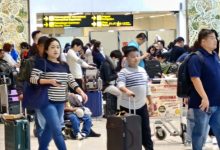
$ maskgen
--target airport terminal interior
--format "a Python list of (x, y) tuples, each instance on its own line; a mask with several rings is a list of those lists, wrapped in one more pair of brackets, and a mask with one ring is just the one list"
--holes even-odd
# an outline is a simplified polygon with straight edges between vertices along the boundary
[(220, 61), (219, 57), (220, 25), (220, 0), (120, 0), (112, 0), (108, 1), (98, 0), (10, 0), (0, 0), (0, 146), (2, 150), (122, 150), (220, 150), (220, 144), (220, 94)]

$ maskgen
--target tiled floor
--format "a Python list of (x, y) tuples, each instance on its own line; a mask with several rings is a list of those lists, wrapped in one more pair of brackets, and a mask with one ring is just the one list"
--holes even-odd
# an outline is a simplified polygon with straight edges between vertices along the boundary
[[(94, 125), (93, 127), (94, 131), (101, 133), (103, 135), (99, 138), (88, 138), (81, 141), (73, 140), (66, 140), (66, 142), (68, 150), (104, 150), (108, 149), (106, 147), (106, 120), (104, 119), (94, 119), (93, 121)], [(161, 141), (158, 141), (154, 136), (153, 139), (155, 146), (155, 150), (184, 150), (185, 148), (181, 142), (181, 141), (180, 137), (170, 137), (168, 136), (165, 140)], [(37, 140), (33, 135), (33, 123), (31, 123), (31, 150), (37, 150), (38, 148), (38, 144)], [(4, 125), (2, 124), (0, 124), (0, 149), (3, 150), (4, 150)], [(52, 141), (50, 144), (49, 150), (56, 150), (55, 144)], [(217, 146), (212, 146), (210, 143), (207, 150), (209, 149), (212, 150), (216, 150), (218, 149)]]

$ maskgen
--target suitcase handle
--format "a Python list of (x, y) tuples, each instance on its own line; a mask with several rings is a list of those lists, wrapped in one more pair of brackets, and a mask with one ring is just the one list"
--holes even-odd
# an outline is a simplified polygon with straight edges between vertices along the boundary
[(25, 144), (25, 149), (28, 149), (29, 147), (29, 143), (27, 141), (29, 140), (29, 136), (28, 133), (29, 135), (28, 128), (28, 124), (30, 123), (27, 123), (23, 125), (23, 129), (25, 136), (24, 142)]
[(136, 115), (135, 103), (135, 99), (133, 98), (136, 96), (130, 96), (129, 97), (129, 114), (131, 114), (131, 97), (132, 97), (133, 101), (134, 111), (134, 115)]

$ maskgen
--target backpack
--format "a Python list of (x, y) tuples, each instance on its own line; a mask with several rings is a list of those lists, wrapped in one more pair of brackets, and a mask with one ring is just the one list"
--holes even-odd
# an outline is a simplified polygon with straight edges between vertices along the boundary
[(102, 79), (100, 77), (99, 71), (96, 67), (96, 69), (91, 69), (87, 68), (85, 71), (84, 80), (85, 78), (85, 83), (84, 87), (86, 91), (94, 91), (101, 90), (102, 88)]
[(22, 82), (26, 81), (30, 82), (29, 81), (31, 74), (32, 69), (34, 66), (34, 59), (35, 58), (31, 57), (27, 59), (24, 59), (21, 61), (20, 70), (18, 74), (17, 79), (18, 80)]
[(4, 73), (6, 76), (10, 76), (13, 72), (17, 72), (15, 67), (11, 67), (8, 63), (7, 61), (0, 59), (0, 72)]
[(161, 63), (161, 67), (164, 74), (177, 74), (179, 66), (177, 63), (163, 62), (165, 63)]
[(154, 78), (161, 78), (162, 72), (161, 66), (159, 61), (157, 60), (146, 60), (145, 63), (145, 69), (149, 77), (149, 78), (153, 79)]
[(179, 68), (177, 76), (177, 96), (182, 98), (186, 98), (189, 97), (190, 92), (193, 86), (191, 80), (190, 75), (189, 77), (188, 67), (188, 63), (190, 59), (193, 55), (197, 55), (202, 63), (204, 63), (204, 59), (201, 53), (202, 52), (197, 51), (195, 52), (194, 52), (188, 55), (183, 62), (179, 67)]

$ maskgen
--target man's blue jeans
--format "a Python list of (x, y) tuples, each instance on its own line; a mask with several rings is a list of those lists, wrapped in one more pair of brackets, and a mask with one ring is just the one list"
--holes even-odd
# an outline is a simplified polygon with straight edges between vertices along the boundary
[(74, 136), (78, 135), (76, 134), (80, 132), (80, 120), (84, 121), (83, 122), (83, 127), (81, 132), (86, 134), (87, 137), (90, 133), (92, 124), (91, 122), (91, 118), (90, 116), (85, 114), (82, 118), (79, 118), (75, 115), (77, 114), (72, 113), (67, 115), (66, 114), (67, 119), (69, 119), (70, 120), (72, 125), (73, 131)]
[(43, 132), (40, 138), (39, 145), (39, 150), (48, 150), (48, 147), (49, 143), (51, 140), (53, 138), (58, 150), (66, 150), (66, 147), (64, 139), (62, 134), (61, 127), (61, 118), (63, 114), (64, 110), (64, 103), (50, 103), (49, 105), (44, 108), (40, 110), (46, 121), (46, 124)]
[(191, 134), (192, 140), (192, 144), (193, 150), (202, 150), (203, 145), (205, 142), (207, 134), (207, 129), (209, 124), (210, 126), (213, 130), (214, 135), (215, 135), (218, 142), (218, 146), (220, 147), (220, 107), (216, 107), (218, 106), (214, 107), (210, 107), (208, 112), (205, 112), (199, 109), (190, 108), (188, 114), (188, 119), (189, 119), (191, 123), (192, 135)]
[(35, 118), (36, 132), (38, 139), (39, 141), (39, 138), (42, 134), (44, 130), (46, 122), (45, 119), (42, 114), (40, 110), (39, 109), (35, 109)]

